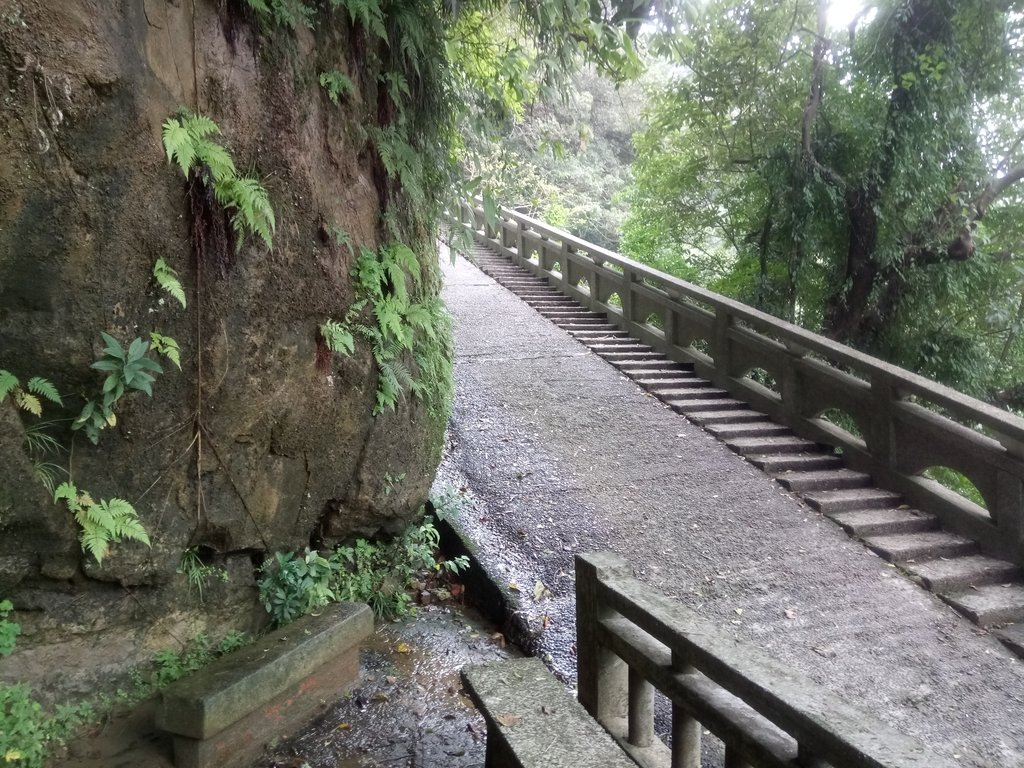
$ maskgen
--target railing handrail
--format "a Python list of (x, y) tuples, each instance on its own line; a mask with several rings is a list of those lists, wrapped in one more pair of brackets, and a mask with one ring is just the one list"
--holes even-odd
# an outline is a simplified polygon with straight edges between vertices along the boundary
[[(927, 510), (949, 531), (976, 540), (984, 553), (1024, 564), (1024, 420), (960, 392), (585, 241), (524, 214), (501, 208), (497, 222), (488, 223), (482, 207), (465, 201), (451, 220), (469, 229), (474, 238), (550, 284), (673, 361), (690, 364), (696, 373), (804, 438), (842, 450), (847, 467), (868, 474), (876, 486), (899, 493), (908, 504)], [(976, 488), (983, 503), (946, 489), (925, 473), (933, 467), (951, 468), (966, 477)], [(747, 375), (762, 368), (775, 382), (766, 387)], [(838, 409), (850, 421), (830, 417)]]
[[(695, 612), (654, 591), (633, 577), (626, 561), (608, 552), (576, 556), (578, 677), (580, 702), (644, 765), (644, 733), (649, 741), (653, 726), (628, 710), (638, 706), (650, 720), (645, 703), (657, 688), (673, 702), (674, 732), (689, 743), (672, 744), (679, 764), (685, 764), (680, 755), (699, 752), (700, 730), (679, 728), (688, 718), (703, 724), (722, 738), (737, 764), (788, 766), (798, 754), (802, 765), (856, 766), (860, 768), (950, 768), (959, 764), (935, 754), (917, 740), (899, 732), (807, 678), (738, 641)], [(734, 727), (715, 729), (715, 705), (722, 711), (720, 691), (733, 698)], [(619, 722), (629, 721), (629, 732), (624, 732)]]
[[(898, 380), (898, 385), (908, 393), (920, 396), (937, 405), (954, 410), (965, 418), (985, 426), (997, 434), (1024, 444), (1024, 419), (916, 373), (854, 349), (789, 322), (584, 240), (568, 232), (516, 211), (501, 207), (498, 216), (525, 224), (532, 230), (600, 257), (602, 262), (609, 262), (638, 275), (671, 287), (681, 294), (717, 308), (726, 309), (734, 316), (765, 328), (809, 351), (816, 352), (866, 374), (879, 374)], [(478, 212), (483, 213), (482, 207), (477, 207)]]

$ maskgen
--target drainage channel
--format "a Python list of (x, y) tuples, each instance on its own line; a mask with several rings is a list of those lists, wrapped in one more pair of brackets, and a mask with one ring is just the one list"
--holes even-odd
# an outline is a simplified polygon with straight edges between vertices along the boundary
[(974, 541), (941, 529), (936, 515), (909, 507), (900, 495), (873, 486), (871, 476), (845, 468), (842, 458), (831, 449), (805, 439), (695, 374), (692, 366), (671, 361), (612, 325), (605, 316), (588, 310), (549, 284), (484, 246), (476, 245), (469, 261), (667, 406), (718, 439), (883, 558), (1024, 658), (1024, 577), (1016, 564), (983, 555)]

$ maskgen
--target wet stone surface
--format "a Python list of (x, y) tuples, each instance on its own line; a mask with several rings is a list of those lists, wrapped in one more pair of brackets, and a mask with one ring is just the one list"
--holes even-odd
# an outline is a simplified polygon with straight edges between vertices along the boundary
[(348, 696), (328, 704), (325, 714), (298, 736), (275, 746), (256, 764), (257, 768), (442, 768), (464, 768), (484, 766), (485, 723), (463, 691), (458, 672), (464, 665), (496, 660), (519, 654), (505, 645), (504, 638), (471, 610), (449, 605), (422, 607), (416, 619), (380, 625), (361, 651), (360, 681)]

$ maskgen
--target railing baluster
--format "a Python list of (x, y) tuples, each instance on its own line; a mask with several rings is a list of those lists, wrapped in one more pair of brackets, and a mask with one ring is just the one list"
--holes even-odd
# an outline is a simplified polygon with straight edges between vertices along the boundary
[[(673, 704), (672, 711), (672, 737), (671, 768), (701, 768), (701, 750), (702, 728), (701, 723), (682, 707), (677, 704)], [(672, 668), (674, 672), (685, 674), (693, 673), (694, 669), (679, 652), (674, 650), (672, 654)]]
[(624, 564), (615, 557), (602, 554), (576, 560), (576, 607), (578, 690), (578, 700), (597, 721), (605, 725), (627, 714), (628, 698), (628, 676), (626, 664), (612, 652), (600, 644), (597, 633), (600, 619), (612, 612), (598, 599), (598, 582), (624, 572)]
[(648, 747), (654, 742), (654, 687), (635, 670), (630, 668), (628, 674), (628, 740), (630, 744), (639, 747)]

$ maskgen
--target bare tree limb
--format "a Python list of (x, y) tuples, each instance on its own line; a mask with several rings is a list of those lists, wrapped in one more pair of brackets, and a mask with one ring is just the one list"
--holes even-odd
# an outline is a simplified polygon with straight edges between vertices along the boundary
[(827, 16), (828, 4), (827, 0), (817, 0), (817, 25), (812, 55), (812, 78), (801, 121), (801, 144), (804, 161), (820, 173), (829, 183), (842, 189), (847, 187), (846, 181), (835, 171), (819, 162), (815, 156), (813, 148), (813, 131), (818, 111), (821, 105), (824, 87), (825, 60), (829, 47), (827, 35)]

